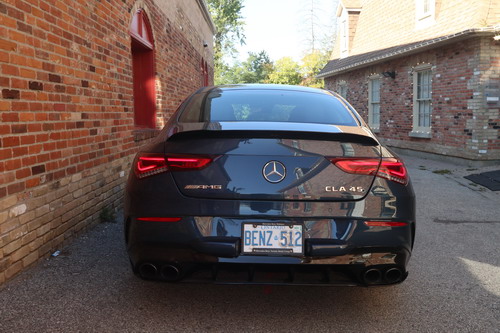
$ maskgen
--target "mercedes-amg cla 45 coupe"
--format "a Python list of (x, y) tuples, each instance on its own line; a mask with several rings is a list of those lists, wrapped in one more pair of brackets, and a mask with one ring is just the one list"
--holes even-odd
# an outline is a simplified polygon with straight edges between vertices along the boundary
[(415, 236), (415, 210), (414, 193), (404, 164), (395, 154), (382, 145), (352, 106), (337, 94), (324, 90), (284, 85), (230, 85), (202, 88), (185, 100), (158, 136), (136, 155), (126, 188), (125, 203), (125, 234), (127, 250), (134, 273), (145, 279), (171, 281), (209, 281), (217, 283), (333, 285), (388, 285), (402, 282), (407, 276), (407, 267)]

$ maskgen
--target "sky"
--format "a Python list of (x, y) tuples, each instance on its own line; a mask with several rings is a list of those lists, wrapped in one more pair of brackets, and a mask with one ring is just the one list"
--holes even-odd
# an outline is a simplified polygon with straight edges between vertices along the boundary
[(337, 0), (244, 0), (242, 14), (246, 23), (244, 30), (246, 38), (246, 45), (238, 47), (238, 60), (243, 61), (247, 59), (249, 52), (257, 53), (264, 49), (273, 61), (286, 56), (291, 56), (295, 61), (299, 61), (308, 49), (310, 44), (307, 40), (310, 35), (310, 18), (311, 1), (314, 1), (314, 13), (318, 23), (314, 26), (320, 36), (327, 32), (331, 32), (334, 27), (334, 22)]

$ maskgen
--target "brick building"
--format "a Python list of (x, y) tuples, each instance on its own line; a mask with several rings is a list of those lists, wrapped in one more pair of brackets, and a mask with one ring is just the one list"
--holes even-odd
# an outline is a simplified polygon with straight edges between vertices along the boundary
[(457, 0), (412, 0), (390, 1), (366, 0), (340, 0), (337, 12), (339, 28), (335, 47), (331, 59), (317, 76), (324, 78), (326, 88), (336, 91), (345, 96), (362, 115), (379, 137), (388, 145), (428, 156), (438, 156), (461, 163), (474, 164), (500, 163), (500, 2), (484, 0), (465, 1)]
[(49, 254), (82, 230), (99, 222), (101, 217), (120, 208), (123, 190), (133, 153), (156, 134), (184, 97), (196, 89), (213, 82), (213, 40), (214, 28), (204, 0), (2, 0), (0, 4), (0, 250), (0, 284)]

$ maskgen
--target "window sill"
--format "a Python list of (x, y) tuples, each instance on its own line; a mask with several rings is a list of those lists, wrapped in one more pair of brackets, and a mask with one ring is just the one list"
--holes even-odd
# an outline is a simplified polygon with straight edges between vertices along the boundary
[(418, 138), (424, 138), (428, 139), (433, 137), (432, 136), (431, 132), (414, 131), (410, 131), (412, 132), (409, 132), (408, 136)]
[(380, 133), (380, 128), (376, 127), (370, 127), (371, 131), (374, 133)]
[(134, 139), (135, 142), (139, 142), (141, 141), (148, 140), (157, 136), (160, 131), (161, 130), (155, 129), (142, 128), (138, 128), (132, 131), (132, 132)]

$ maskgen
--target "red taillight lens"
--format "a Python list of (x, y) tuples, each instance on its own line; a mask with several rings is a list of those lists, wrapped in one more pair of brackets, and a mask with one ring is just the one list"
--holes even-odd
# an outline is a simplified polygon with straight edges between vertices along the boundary
[(357, 159), (345, 158), (347, 159), (339, 158), (333, 158), (329, 160), (338, 167), (345, 172), (353, 174), (375, 175), (380, 163), (380, 159)]
[(204, 157), (167, 157), (168, 166), (170, 170), (180, 170), (197, 169), (201, 169), (205, 167), (212, 162), (212, 158)]
[(177, 222), (181, 220), (183, 218), (179, 217), (140, 217), (136, 219), (140, 221), (155, 222)]
[(147, 154), (145, 153), (138, 156), (135, 163), (135, 172), (138, 178), (142, 178), (168, 171), (197, 170), (202, 169), (210, 164), (215, 159), (210, 156), (175, 155), (153, 154)]
[(395, 158), (384, 158), (380, 160), (377, 158), (330, 158), (330, 161), (345, 172), (354, 174), (375, 175), (404, 185), (408, 183), (408, 177), (406, 169), (402, 162)]
[(388, 227), (397, 227), (406, 226), (409, 224), (405, 222), (401, 222), (383, 221), (364, 221), (365, 225), (369, 226)]
[(383, 159), (377, 174), (380, 177), (384, 178), (403, 184), (408, 184), (408, 179), (407, 170), (402, 162), (394, 158), (386, 158), (388, 159)]
[(135, 163), (135, 172), (138, 178), (142, 178), (150, 176), (164, 172), (168, 170), (167, 162), (164, 155), (158, 154), (144, 154), (138, 156)]

